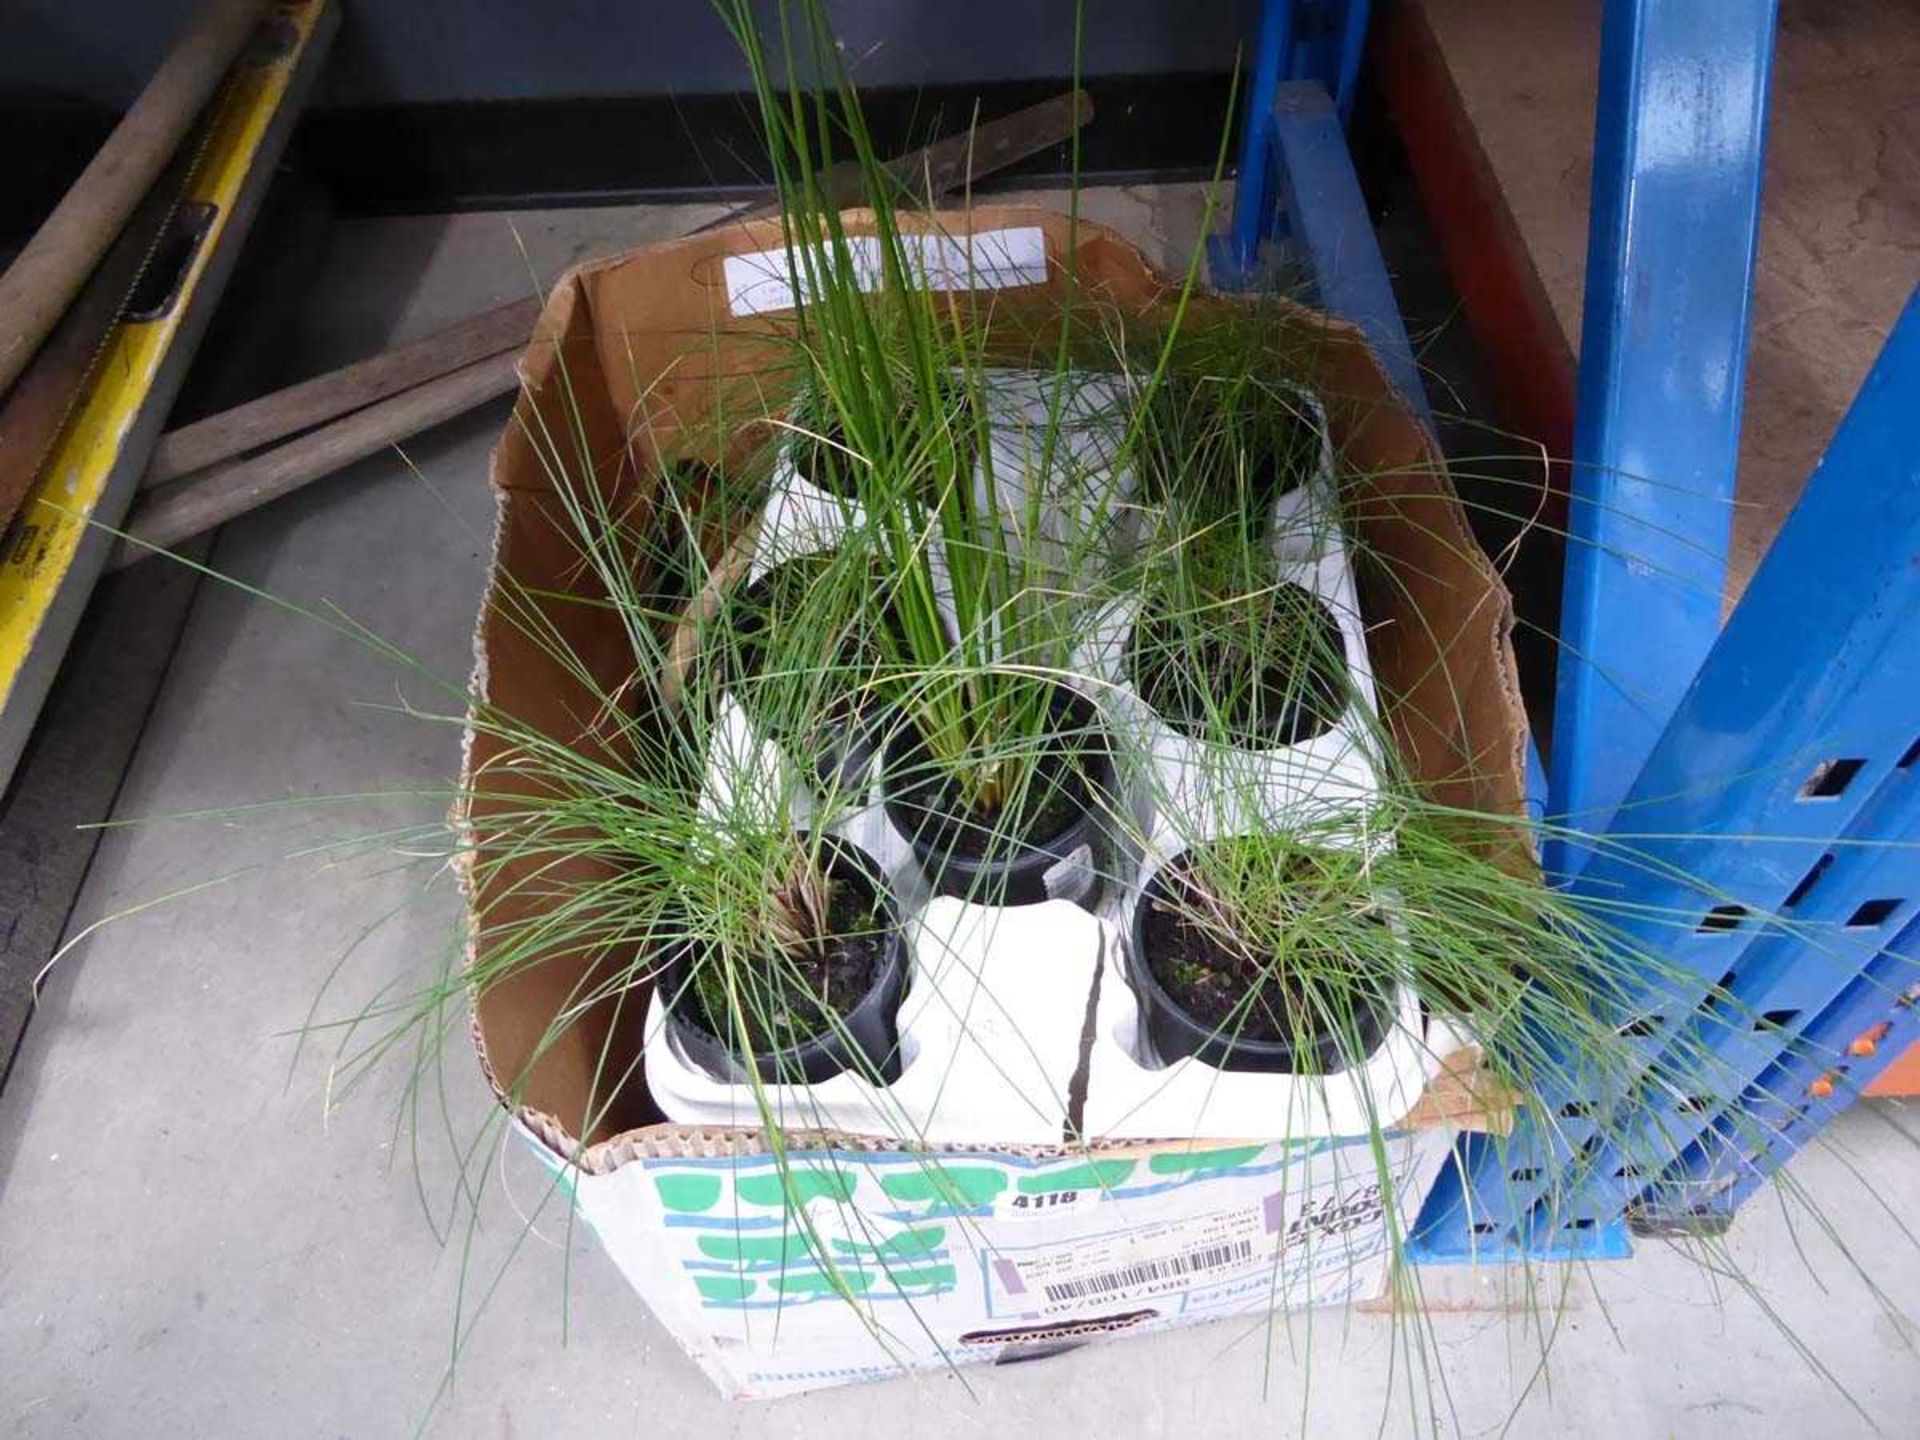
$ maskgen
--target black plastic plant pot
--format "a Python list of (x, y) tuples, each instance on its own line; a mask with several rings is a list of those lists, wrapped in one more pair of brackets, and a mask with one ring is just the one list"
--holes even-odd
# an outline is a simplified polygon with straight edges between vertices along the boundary
[(835, 421), (819, 427), (806, 412), (797, 412), (792, 423), (805, 433), (797, 434), (793, 443), (794, 468), (800, 476), (821, 490), (842, 500), (857, 500), (860, 493), (857, 471), (860, 462), (850, 453), (843, 428)]
[[(722, 644), (723, 682), (757, 720), (780, 738), (820, 789), (845, 793), (859, 786), (868, 772), (876, 746), (881, 707), (865, 694), (878, 647), (859, 627), (869, 622), (864, 612), (818, 661), (820, 673), (811, 683), (823, 688), (819, 696), (806, 695), (803, 682), (790, 675), (782, 683), (785, 701), (807, 714), (804, 727), (788, 723), (771, 685), (761, 679), (794, 591), (804, 593), (825, 580), (836, 561), (825, 553), (787, 559), (727, 598), (719, 619), (732, 633)], [(840, 694), (826, 693), (836, 683)]]
[[(1159, 501), (1178, 503), (1194, 500), (1217, 505), (1232, 498), (1263, 515), (1282, 496), (1298, 488), (1317, 472), (1321, 456), (1321, 428), (1316, 419), (1264, 396), (1243, 394), (1238, 386), (1176, 375), (1165, 380), (1157, 393), (1167, 431), (1182, 443), (1181, 451), (1145, 468), (1161, 477)], [(1190, 491), (1197, 477), (1208, 485), (1199, 496)]]
[(878, 913), (878, 952), (870, 984), (855, 1005), (839, 1011), (838, 1020), (798, 1043), (753, 1050), (751, 1067), (732, 1023), (707, 1014), (693, 980), (691, 953), (684, 948), (662, 967), (657, 982), (667, 1000), (667, 1025), (686, 1058), (717, 1080), (731, 1084), (776, 1084), (818, 1084), (851, 1070), (882, 1086), (898, 1079), (901, 1067), (897, 1017), (906, 986), (909, 962), (897, 904), (878, 864), (857, 846), (834, 837), (818, 838), (821, 862), (830, 881), (857, 887)]
[(933, 892), (984, 904), (1015, 906), (1062, 899), (1092, 908), (1109, 850), (1105, 815), (1117, 790), (1111, 747), (1091, 700), (1063, 684), (1055, 684), (1048, 706), (1049, 725), (1027, 793), (1041, 796), (1039, 823), (1022, 834), (1017, 819), (980, 820), (969, 813), (954, 781), (942, 773), (915, 725), (897, 714), (882, 742), (882, 782), (887, 816), (909, 842)]
[(1269, 431), (1259, 439), (1260, 456), (1249, 498), (1259, 504), (1263, 513), (1280, 497), (1297, 489), (1318, 471), (1321, 455), (1321, 430), (1313, 418), (1284, 407), (1271, 417)]
[(1144, 612), (1136, 620), (1128, 648), (1128, 666), (1133, 685), (1147, 705), (1179, 732), (1193, 739), (1229, 739), (1244, 746), (1262, 748), (1302, 744), (1325, 733), (1337, 723), (1350, 701), (1344, 636), (1337, 618), (1325, 603), (1301, 586), (1283, 582), (1274, 589), (1268, 608), (1275, 626), (1287, 626), (1298, 639), (1288, 642), (1283, 663), (1264, 664), (1240, 639), (1240, 629), (1232, 620), (1214, 627), (1191, 615)]
[(1396, 1010), (1391, 987), (1383, 982), (1377, 991), (1353, 996), (1347, 1004), (1352, 1023), (1331, 1027), (1319, 1024), (1313, 1032), (1260, 1037), (1248, 1033), (1249, 1025), (1199, 1018), (1176, 998), (1158, 970), (1168, 957), (1155, 954), (1155, 939), (1148, 915), (1157, 906), (1177, 914), (1180, 907), (1168, 875), (1179, 863), (1178, 857), (1154, 873), (1136, 902), (1130, 921), (1126, 962), (1148, 1040), (1162, 1063), (1169, 1065), (1190, 1056), (1218, 1070), (1289, 1074), (1332, 1075), (1362, 1062), (1376, 1050), (1394, 1021)]
[[(795, 472), (819, 489), (844, 501), (861, 499), (860, 472), (864, 464), (852, 451), (839, 418), (828, 416), (823, 423), (816, 418), (812, 404), (803, 401), (795, 407), (790, 423), (796, 431), (791, 445)], [(971, 472), (974, 438), (969, 430), (958, 437), (963, 469)], [(902, 431), (913, 423), (912, 401), (902, 404), (896, 423)], [(959, 391), (942, 387), (949, 411), (957, 411), (962, 403)]]

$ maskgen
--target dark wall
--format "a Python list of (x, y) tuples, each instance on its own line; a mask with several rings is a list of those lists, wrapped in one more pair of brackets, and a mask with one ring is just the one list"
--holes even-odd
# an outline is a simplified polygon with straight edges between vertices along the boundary
[[(324, 106), (727, 93), (746, 88), (746, 76), (734, 44), (708, 0), (346, 0), (344, 21), (317, 103)], [(868, 87), (937, 86), (1066, 75), (1071, 70), (1075, 5), (1068, 0), (827, 0), (856, 80)], [(120, 109), (135, 95), (192, 8), (193, 0), (8, 0), (0, 9), (0, 95), (79, 99)], [(1091, 76), (1228, 71), (1243, 38), (1251, 35), (1258, 0), (1085, 0), (1082, 70)]]

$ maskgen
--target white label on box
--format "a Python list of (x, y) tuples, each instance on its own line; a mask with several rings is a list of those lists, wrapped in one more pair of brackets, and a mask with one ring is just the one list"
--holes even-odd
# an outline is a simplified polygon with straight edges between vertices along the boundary
[(1289, 1217), (1287, 1196), (1277, 1193), (1259, 1203), (1183, 1218), (1135, 1225), (1128, 1229), (1047, 1245), (999, 1249), (989, 1266), (999, 1304), (1025, 1315), (1050, 1315), (1188, 1291), (1194, 1287), (1263, 1276), (1290, 1291), (1305, 1283), (1310, 1292), (1337, 1281), (1350, 1262), (1379, 1247), (1369, 1242), (1383, 1235), (1384, 1210), (1381, 1185), (1374, 1183), (1309, 1198)]
[[(1045, 283), (1047, 272), (1044, 232), (1036, 226), (955, 236), (934, 234), (901, 236), (905, 262), (916, 284), (931, 290), (1003, 289)], [(804, 296), (813, 285), (802, 257), (787, 249), (728, 256), (723, 264), (730, 308), (736, 317), (794, 309), (796, 275)], [(845, 245), (858, 287), (868, 294), (880, 288), (884, 276), (883, 253), (877, 237), (851, 237)], [(832, 260), (825, 248), (816, 248), (809, 260), (816, 269)]]
[(1267, 1224), (1266, 1206), (1254, 1205), (1187, 1218), (1140, 1225), (1127, 1230), (1028, 1249), (999, 1251), (990, 1266), (1001, 1300), (1009, 1310), (1029, 1314), (1049, 1314), (1184, 1290), (1201, 1278), (1215, 1280), (1271, 1267), (1277, 1243)]

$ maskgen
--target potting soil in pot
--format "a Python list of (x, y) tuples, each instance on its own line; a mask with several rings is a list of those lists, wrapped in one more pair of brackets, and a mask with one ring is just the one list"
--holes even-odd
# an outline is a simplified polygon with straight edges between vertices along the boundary
[(818, 852), (794, 852), (802, 868), (783, 893), (766, 895), (763, 904), (781, 909), (762, 920), (769, 931), (778, 924), (792, 939), (782, 950), (731, 957), (696, 941), (683, 945), (664, 965), (657, 990), (666, 994), (676, 1041), (693, 1062), (722, 1083), (819, 1083), (851, 1069), (885, 1080), (899, 1070), (897, 1012), (905, 977), (905, 957), (896, 904), (874, 859), (842, 839), (824, 836)]
[(1222, 1068), (1314, 1074), (1340, 1070), (1361, 1060), (1377, 1046), (1392, 1017), (1391, 982), (1354, 973), (1366, 960), (1346, 952), (1338, 940), (1345, 924), (1386, 927), (1386, 916), (1375, 907), (1347, 916), (1339, 924), (1317, 923), (1313, 912), (1327, 897), (1308, 892), (1296, 922), (1299, 932), (1285, 953), (1262, 952), (1226, 932), (1232, 917), (1203, 918), (1207, 903), (1190, 853), (1164, 866), (1141, 898), (1137, 915), (1136, 980), (1153, 982), (1161, 993), (1143, 995), (1146, 1023), (1162, 1061), (1193, 1054)]
[(1054, 686), (1048, 729), (1018, 743), (1038, 751), (1018, 790), (1005, 796), (997, 810), (987, 811), (971, 802), (960, 779), (935, 762), (924, 739), (910, 721), (901, 721), (886, 742), (883, 762), (887, 817), (910, 841), (936, 892), (989, 904), (1029, 904), (1055, 899), (1083, 902), (1093, 897), (1106, 852), (1101, 837), (1107, 795), (1112, 789), (1112, 764), (1091, 702), (1062, 686)]
[(869, 884), (850, 875), (831, 880), (821, 943), (801, 946), (779, 957), (759, 957), (760, 976), (772, 979), (779, 993), (742, 1006), (740, 1035), (723, 997), (695, 980), (692, 1003), (682, 1015), (733, 1048), (764, 1054), (831, 1033), (837, 1020), (871, 991), (880, 976), (889, 941), (888, 921)]
[(1135, 623), (1128, 656), (1128, 670), (1142, 699), (1177, 728), (1199, 732), (1216, 716), (1241, 743), (1256, 748), (1297, 744), (1328, 732), (1348, 705), (1348, 686), (1341, 626), (1326, 606), (1299, 585), (1284, 581), (1227, 604), (1228, 625), (1200, 626), (1189, 614), (1145, 611)]

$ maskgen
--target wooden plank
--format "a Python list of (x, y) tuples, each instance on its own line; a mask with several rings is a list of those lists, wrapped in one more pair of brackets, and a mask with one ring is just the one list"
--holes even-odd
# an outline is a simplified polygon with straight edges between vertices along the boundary
[(54, 211), (0, 278), (0, 390), (18, 377), (179, 146), (264, 12), (261, 0), (208, 0), (137, 100)]
[[(923, 201), (930, 202), (1062, 142), (1093, 118), (1093, 102), (1085, 90), (1074, 90), (945, 137), (886, 162), (883, 168), (897, 183)], [(836, 206), (847, 207), (862, 203), (867, 195), (864, 173), (856, 162), (846, 160), (828, 168), (820, 178), (822, 191)], [(698, 227), (693, 233), (702, 233), (730, 223), (770, 217), (779, 212), (777, 199), (754, 204)]]
[(166, 483), (313, 427), (504, 352), (524, 348), (542, 306), (539, 298), (529, 298), (472, 317), (428, 336), (287, 387), (168, 433), (162, 440), (142, 481), (143, 488)]
[[(168, 485), (136, 508), (110, 563), (114, 570), (125, 567), (369, 456), (385, 447), (512, 390), (517, 383), (516, 363), (540, 306), (530, 299), (498, 308), (419, 340), (184, 427), (163, 441), (166, 462), (149, 469), (142, 486)], [(1057, 143), (1092, 116), (1091, 100), (1077, 90), (944, 139), (889, 162), (888, 169), (903, 184), (936, 196)], [(232, 455), (342, 413), (345, 418), (251, 458), (179, 479), (214, 455)], [(865, 192), (858, 166), (843, 164), (828, 172), (826, 190), (841, 204), (849, 203)], [(469, 356), (504, 338), (510, 348), (454, 369), (447, 363), (450, 356)], [(748, 206), (701, 229), (775, 212), (770, 203)], [(433, 377), (405, 389), (409, 377)], [(358, 410), (355, 400), (378, 395)]]
[(486, 359), (376, 403), (288, 443), (251, 458), (215, 468), (153, 494), (137, 504), (125, 527), (129, 538), (118, 543), (108, 565), (117, 570), (214, 527), (517, 388), (518, 350)]
[[(117, 546), (111, 566), (118, 569), (250, 510), (514, 388), (514, 365), (541, 307), (531, 298), (483, 313), (429, 336), (183, 427), (165, 438), (141, 485), (170, 487), (139, 506), (127, 524), (130, 539)], [(944, 139), (891, 161), (887, 168), (901, 184), (937, 196), (1059, 142), (1090, 117), (1093, 106), (1084, 91), (1074, 91)], [(844, 163), (828, 172), (825, 188), (838, 203), (849, 203), (865, 192), (859, 167)], [(246, 461), (210, 469), (204, 467), (331, 419), (338, 422)], [(773, 213), (777, 207), (770, 203), (748, 206), (701, 229)]]
[[(525, 347), (542, 304), (532, 297), (491, 310), (410, 343), (297, 384), (165, 435), (142, 482), (143, 488), (169, 483), (206, 467), (253, 450), (503, 352)], [(1092, 102), (1085, 92), (1075, 90), (946, 138), (888, 162), (887, 169), (902, 185), (936, 197), (1061, 142), (1092, 116)], [(856, 164), (842, 162), (823, 177), (827, 193), (840, 205), (855, 203), (864, 193), (864, 177)], [(699, 227), (701, 231), (777, 213), (777, 203), (751, 204)]]
[[(898, 182), (929, 202), (1063, 141), (1092, 119), (1093, 103), (1085, 90), (1074, 90), (1006, 116), (951, 135), (889, 163), (886, 168)], [(858, 202), (864, 194), (856, 179), (852, 192), (839, 200), (843, 205)]]

